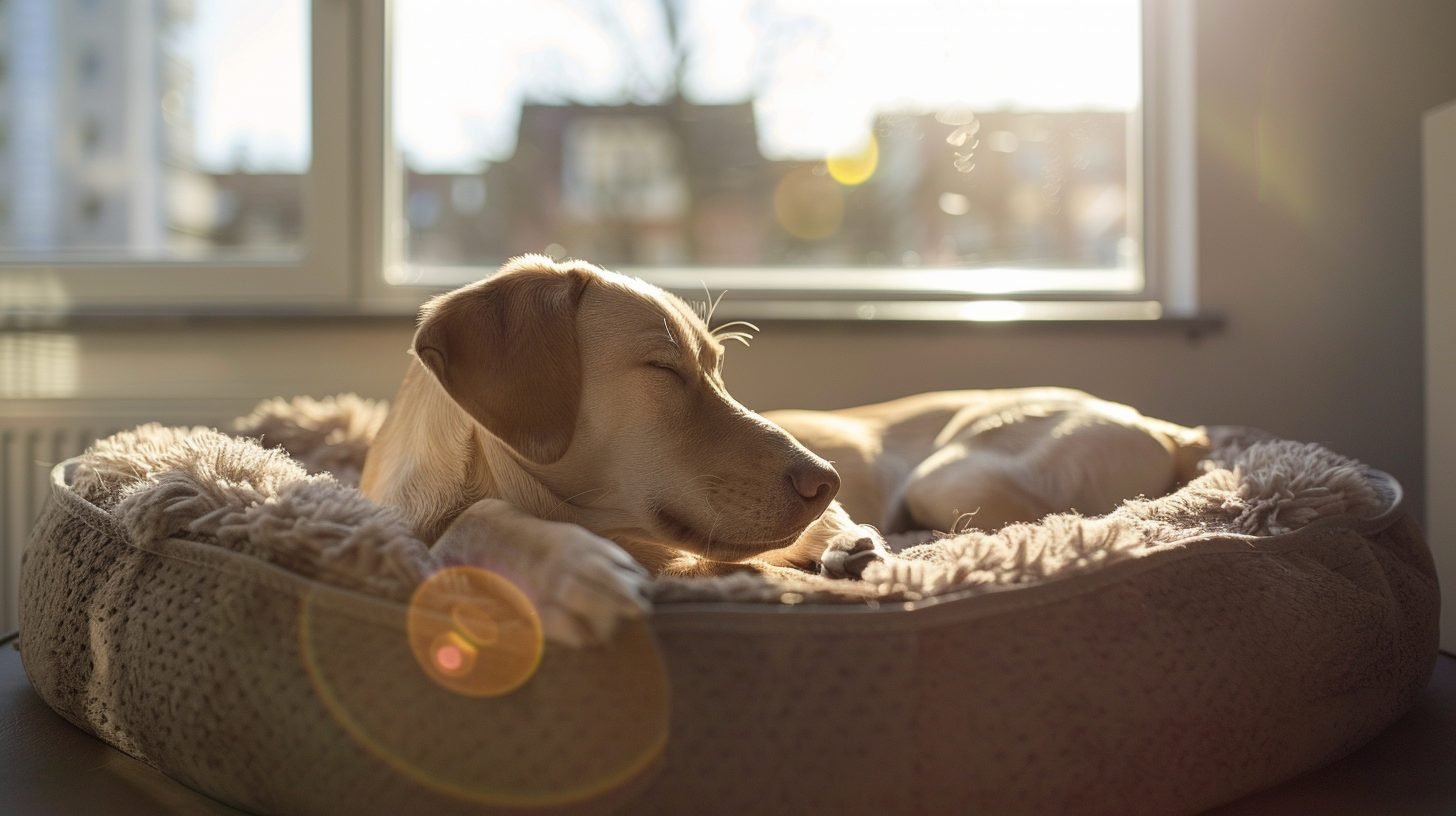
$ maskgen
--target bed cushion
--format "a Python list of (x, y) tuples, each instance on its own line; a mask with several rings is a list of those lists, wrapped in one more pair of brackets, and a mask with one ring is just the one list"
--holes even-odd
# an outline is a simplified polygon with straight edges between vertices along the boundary
[(1427, 680), (1436, 652), (1437, 589), (1429, 554), (1392, 478), (1318, 446), (1220, 427), (1204, 475), (1170, 496), (1130, 501), (1106, 517), (1053, 516), (1037, 524), (951, 537), (904, 536), (902, 558), (873, 568), (862, 582), (742, 577), (656, 583), (654, 612), (599, 649), (546, 649), (525, 685), (496, 697), (460, 694), (423, 669), (410, 642), (410, 600), (442, 567), (395, 512), (369, 503), (350, 485), (383, 408), (354, 398), (270, 402), (240, 423), (241, 438), (205, 429), (142, 428), (107, 439), (54, 471), (54, 495), (22, 564), (22, 655), (33, 684), (49, 705), (82, 728), (201, 791), (249, 811), (287, 813), (472, 812), (530, 806), (641, 812), (1198, 812), (1349, 753), (1404, 711)]

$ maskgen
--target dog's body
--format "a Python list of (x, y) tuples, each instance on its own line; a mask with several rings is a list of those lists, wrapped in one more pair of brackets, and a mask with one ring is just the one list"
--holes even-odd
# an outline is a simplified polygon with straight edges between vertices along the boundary
[(944, 392), (836, 412), (784, 411), (760, 418), (729, 397), (721, 375), (724, 333), (714, 334), (686, 303), (647, 284), (581, 263), (559, 264), (532, 255), (513, 262), (492, 278), (433, 300), (424, 310), (408, 372), (367, 459), (361, 487), (370, 498), (399, 508), (444, 559), (484, 564), (509, 572), (534, 595), (548, 637), (567, 644), (601, 640), (621, 616), (642, 609), (643, 567), (655, 574), (705, 575), (737, 570), (816, 569), (835, 576), (855, 575), (885, 551), (878, 531), (851, 519), (871, 519), (883, 529), (950, 529), (963, 517), (986, 530), (1066, 509), (1099, 514), (1138, 494), (1160, 495), (1187, 478), (1206, 443), (1199, 431), (1141, 417), (1134, 410), (1064, 389)]
[(1196, 475), (1198, 463), (1208, 449), (1205, 432), (1146, 417), (1127, 407), (1066, 388), (1024, 388), (926, 393), (884, 403), (833, 411), (775, 411), (764, 414), (811, 450), (833, 462), (842, 480), (837, 500), (850, 517), (868, 521), (886, 533), (971, 527), (994, 531), (1010, 523), (1035, 521), (1054, 512), (1108, 513), (1128, 497), (1162, 495)]

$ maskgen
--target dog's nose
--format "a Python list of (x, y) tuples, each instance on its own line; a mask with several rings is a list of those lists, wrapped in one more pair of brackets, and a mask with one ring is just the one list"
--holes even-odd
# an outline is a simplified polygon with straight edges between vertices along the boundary
[(833, 468), (818, 462), (808, 461), (792, 466), (789, 471), (789, 479), (794, 489), (806, 503), (817, 505), (822, 510), (837, 493), (840, 486), (840, 477)]

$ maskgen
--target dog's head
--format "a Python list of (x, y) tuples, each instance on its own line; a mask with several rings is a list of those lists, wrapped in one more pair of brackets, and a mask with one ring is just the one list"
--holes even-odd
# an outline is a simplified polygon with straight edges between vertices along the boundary
[(557, 263), (537, 255), (514, 260), (491, 278), (437, 298), (427, 306), (413, 344), (416, 355), (454, 401), (493, 437), (506, 445), (518, 464), (563, 503), (559, 514), (609, 537), (675, 547), (719, 560), (737, 560), (788, 545), (823, 512), (840, 487), (834, 469), (773, 424), (743, 407), (728, 394), (722, 375), (724, 346), (686, 302), (645, 283), (580, 262)]

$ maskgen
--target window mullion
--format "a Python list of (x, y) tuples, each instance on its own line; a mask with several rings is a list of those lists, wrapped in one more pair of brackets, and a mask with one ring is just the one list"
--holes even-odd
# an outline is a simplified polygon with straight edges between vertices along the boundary
[(402, 174), (395, 146), (392, 116), (392, 64), (391, 42), (392, 0), (365, 0), (358, 4), (357, 71), (359, 99), (356, 130), (360, 133), (356, 196), (359, 233), (357, 266), (363, 305), (367, 310), (410, 310), (422, 297), (408, 287), (395, 286), (394, 271), (403, 268), (402, 234), (398, 203), (401, 199)]
[(357, 246), (357, 228), (349, 205), (355, 198), (355, 156), (358, 150), (358, 94), (353, 91), (353, 61), (358, 48), (354, 5), (330, 0), (313, 0), (311, 10), (312, 116), (311, 163), (303, 194), (307, 245), (302, 263), (307, 276), (318, 280), (314, 288), (322, 300), (341, 303), (349, 299), (356, 286), (351, 275), (353, 246)]

